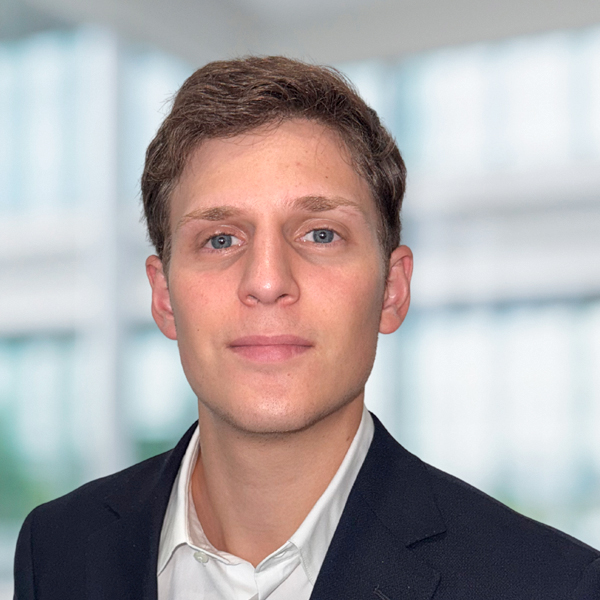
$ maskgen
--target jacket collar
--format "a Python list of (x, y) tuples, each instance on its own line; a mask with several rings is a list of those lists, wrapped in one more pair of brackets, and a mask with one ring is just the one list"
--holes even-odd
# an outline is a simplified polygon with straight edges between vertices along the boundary
[(419, 542), (443, 533), (446, 528), (428, 483), (429, 476), (423, 463), (399, 445), (385, 429), (378, 419), (374, 416), (375, 430), (374, 439), (350, 496), (315, 585), (311, 600), (329, 600), (333, 598), (383, 600), (429, 600), (436, 589), (440, 579), (439, 573), (415, 557), (410, 548)]
[[(401, 447), (389, 434), (374, 415), (375, 432), (371, 446), (351, 492), (313, 590), (310, 600), (329, 600), (333, 598), (383, 600), (430, 600), (439, 582), (439, 573), (413, 556), (411, 545), (445, 532), (445, 526), (430, 489), (425, 464)], [(105, 506), (113, 518), (109, 524), (93, 533), (88, 540), (86, 562), (87, 600), (100, 600), (106, 598), (127, 598), (131, 600), (157, 600), (157, 565), (160, 534), (173, 483), (196, 424), (194, 424), (172, 451), (141, 464), (129, 471), (129, 481), (117, 478), (118, 484), (105, 498)], [(131, 488), (139, 490), (133, 498)]]
[[(182, 459), (196, 425), (195, 422), (172, 451), (139, 464), (127, 471), (128, 481), (122, 475), (114, 480), (119, 483), (105, 498), (104, 503), (106, 510), (113, 514), (113, 519), (108, 525), (89, 536), (86, 553), (86, 572), (87, 600), (103, 600), (107, 598), (127, 598), (131, 600), (157, 600), (157, 578), (156, 569), (161, 528), (172, 487)], [(131, 490), (137, 490), (134, 496)]]

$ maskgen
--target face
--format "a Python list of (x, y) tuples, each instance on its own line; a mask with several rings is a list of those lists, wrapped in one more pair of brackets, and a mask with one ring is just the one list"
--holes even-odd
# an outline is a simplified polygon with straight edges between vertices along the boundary
[(199, 401), (200, 409), (241, 431), (256, 433), (283, 433), (302, 429), (354, 402), (362, 402), (363, 390), (374, 360), (378, 332), (389, 333), (398, 328), (408, 308), (412, 258), (407, 247), (399, 247), (392, 255), (388, 271), (377, 236), (378, 213), (367, 183), (353, 170), (347, 150), (336, 134), (319, 124), (298, 119), (233, 138), (207, 140), (192, 155), (171, 198), (172, 252), (167, 280), (158, 257), (149, 257), (146, 268), (153, 290), (153, 316), (164, 334), (177, 341), (185, 374)]

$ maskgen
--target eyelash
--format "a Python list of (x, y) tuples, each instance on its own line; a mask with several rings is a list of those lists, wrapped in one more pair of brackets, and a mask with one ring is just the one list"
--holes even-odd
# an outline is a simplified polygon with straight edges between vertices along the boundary
[[(200, 245), (201, 249), (216, 252), (220, 252), (231, 247), (221, 249), (211, 248), (207, 247), (212, 239), (222, 236), (229, 236), (237, 238), (235, 234), (224, 231), (218, 231), (203, 239)], [(341, 240), (342, 238), (338, 231), (330, 227), (312, 227), (299, 237), (302, 238), (316, 231), (329, 231), (339, 238), (338, 240), (335, 239), (328, 243), (319, 244), (313, 241), (312, 243), (316, 245), (330, 245), (335, 242)], [(241, 244), (236, 244), (236, 248)]]
[[(221, 236), (225, 236), (240, 239), (239, 237), (232, 233), (224, 231), (218, 231), (213, 233), (209, 236), (203, 239), (200, 245), (201, 249), (206, 249), (218, 252), (221, 250), (214, 248), (206, 248), (212, 240)], [(236, 247), (238, 246), (236, 243)]]
[[(311, 233), (318, 231), (327, 231), (332, 233), (333, 235), (338, 237), (338, 240), (334, 239), (330, 242), (321, 244), (318, 245), (328, 245), (342, 239), (342, 236), (334, 229), (330, 227), (313, 227), (300, 237), (303, 238), (307, 236)], [(318, 242), (312, 242), (318, 244)]]

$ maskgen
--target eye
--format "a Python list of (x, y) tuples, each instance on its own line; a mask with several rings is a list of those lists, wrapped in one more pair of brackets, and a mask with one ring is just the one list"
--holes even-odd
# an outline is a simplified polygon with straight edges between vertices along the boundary
[(301, 238), (303, 242), (304, 241), (309, 241), (320, 244), (328, 244), (332, 242), (337, 238), (339, 239), (339, 237), (333, 230), (327, 229), (314, 229), (309, 232)]
[(241, 240), (235, 236), (231, 234), (219, 234), (209, 238), (205, 246), (207, 248), (217, 250), (226, 249), (232, 246), (236, 246), (240, 244)]

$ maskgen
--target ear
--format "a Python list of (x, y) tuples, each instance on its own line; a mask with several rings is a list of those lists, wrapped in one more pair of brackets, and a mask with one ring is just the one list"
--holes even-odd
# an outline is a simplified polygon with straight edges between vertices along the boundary
[(146, 271), (152, 290), (152, 295), (151, 312), (156, 323), (163, 334), (168, 338), (173, 340), (177, 339), (175, 323), (166, 276), (164, 272), (162, 263), (158, 256), (152, 255), (146, 259)]
[(390, 257), (382, 310), (380, 321), (379, 332), (385, 334), (393, 333), (399, 328), (407, 314), (410, 302), (410, 284), (413, 266), (413, 256), (411, 250), (406, 246), (400, 246), (393, 251)]

